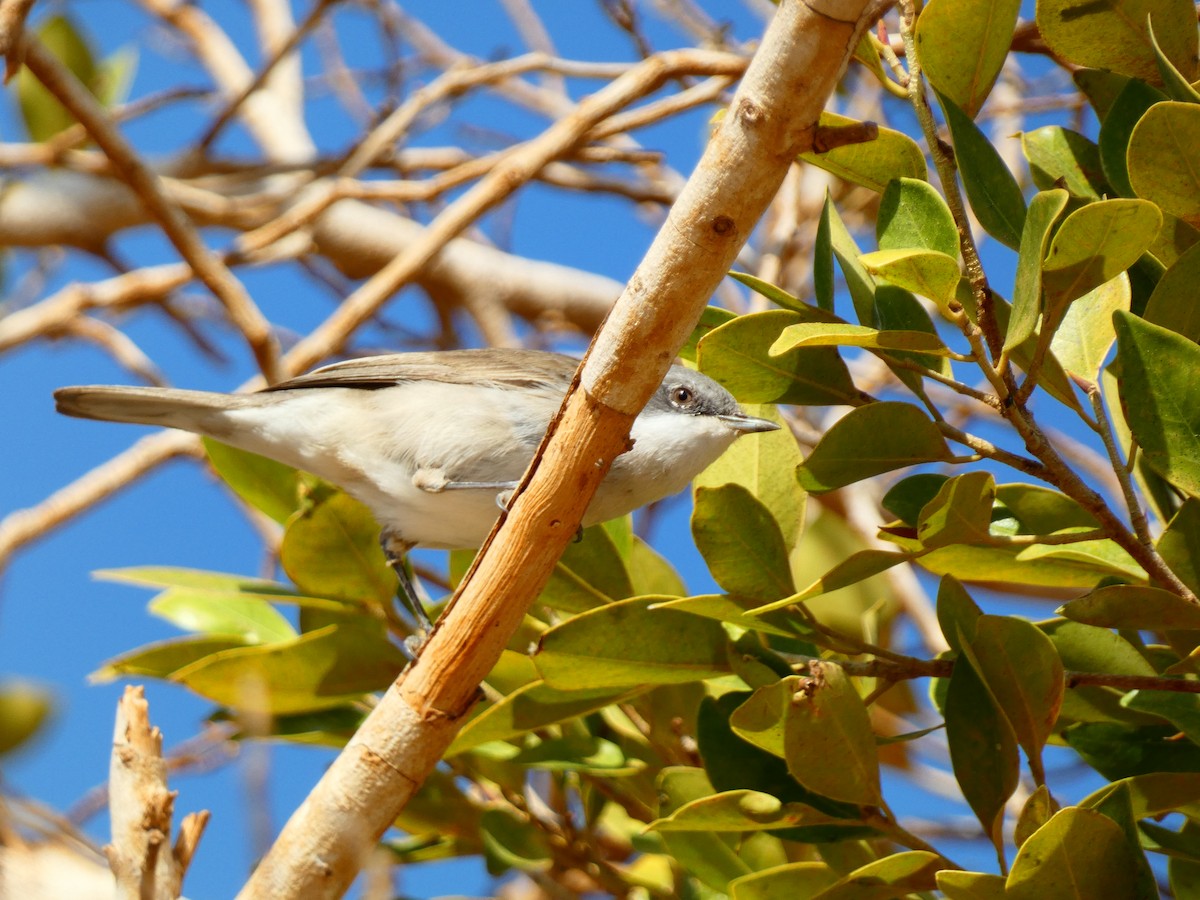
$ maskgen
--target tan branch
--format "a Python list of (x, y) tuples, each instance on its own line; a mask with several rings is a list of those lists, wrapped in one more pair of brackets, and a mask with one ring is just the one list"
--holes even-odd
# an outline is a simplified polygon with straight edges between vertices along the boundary
[[(0, 55), (7, 56), (19, 46), (24, 33), (25, 20), (35, 0), (3, 0), (0, 4)], [(6, 79), (14, 74), (20, 62), (19, 57), (12, 57), (9, 61)]]

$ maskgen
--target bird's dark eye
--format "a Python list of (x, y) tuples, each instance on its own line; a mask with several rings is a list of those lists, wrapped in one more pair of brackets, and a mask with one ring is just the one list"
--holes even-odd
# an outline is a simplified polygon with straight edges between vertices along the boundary
[(677, 386), (671, 390), (671, 400), (673, 404), (679, 407), (686, 407), (692, 404), (694, 400), (694, 394), (692, 390), (683, 386)]

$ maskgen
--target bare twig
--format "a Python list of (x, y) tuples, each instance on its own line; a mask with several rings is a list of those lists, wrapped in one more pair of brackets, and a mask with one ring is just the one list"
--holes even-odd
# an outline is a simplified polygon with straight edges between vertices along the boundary
[(266, 379), (272, 383), (280, 378), (278, 347), (269, 325), (242, 286), (215, 254), (207, 248), (181, 209), (167, 196), (157, 175), (143, 163), (131, 146), (110, 123), (102, 107), (59, 60), (36, 40), (28, 39), (24, 45), (24, 61), (31, 71), (47, 88), (84, 126), (158, 222), (167, 236), (199, 278), (225, 306), (233, 323), (242, 333)]
[(174, 848), (169, 845), (175, 793), (167, 790), (166, 764), (162, 757), (162, 737), (158, 729), (150, 725), (143, 688), (129, 685), (118, 705), (110, 771), (110, 813), (112, 824), (112, 842), (104, 849), (117, 881), (119, 896), (125, 900), (179, 897), (183, 879), (209, 816), (206, 811), (186, 816), (180, 824), (179, 835)]

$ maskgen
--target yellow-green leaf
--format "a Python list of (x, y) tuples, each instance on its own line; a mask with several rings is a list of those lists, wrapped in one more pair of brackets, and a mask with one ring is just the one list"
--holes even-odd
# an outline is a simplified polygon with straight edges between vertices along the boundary
[(1129, 178), (1132, 187), (1138, 196), (1152, 201), (1165, 211), (1193, 225), (1200, 225), (1200, 155), (1196, 152), (1200, 142), (1200, 104), (1169, 101), (1153, 105), (1136, 125), (1130, 138), (1128, 153)]
[(957, 259), (937, 251), (917, 249), (894, 249), (877, 251), (860, 255), (860, 262), (870, 273), (891, 283), (932, 300), (940, 307), (945, 308), (954, 300), (961, 274)]
[(930, 0), (921, 13), (916, 26), (916, 40), (924, 73), (939, 92), (951, 98), (972, 118), (976, 116), (988, 95), (1008, 54), (1010, 42), (1020, 8), (1020, 0)]
[(878, 402), (854, 409), (829, 429), (798, 471), (799, 482), (810, 492), (817, 493), (831, 490), (885, 472), (915, 464), (951, 459), (951, 454), (936, 425), (915, 405), (896, 402)]
[(1094, 900), (1099, 897), (1134, 897), (1136, 890), (1136, 861), (1127, 844), (1119, 826), (1101, 813), (1088, 809), (1069, 807), (1060, 811), (1021, 846), (1007, 879), (1006, 897), (1016, 900), (1043, 900), (1052, 896), (1058, 900)]
[(1147, 27), (1148, 19), (1152, 18), (1156, 33), (1161, 37), (1163, 52), (1188, 79), (1197, 77), (1197, 34), (1195, 13), (1190, 3), (1177, 0), (1108, 0), (1102, 3), (1082, 3), (1077, 0), (1038, 0), (1036, 18), (1043, 38), (1056, 54), (1078, 65), (1110, 70), (1154, 83), (1161, 83), (1160, 73)]

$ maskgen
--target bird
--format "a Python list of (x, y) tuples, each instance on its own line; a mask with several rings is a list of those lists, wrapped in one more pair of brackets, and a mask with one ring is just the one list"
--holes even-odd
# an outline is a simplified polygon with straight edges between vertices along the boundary
[[(158, 387), (101, 385), (63, 387), (53, 392), (58, 412), (79, 418), (167, 427), (195, 433), (314, 474), (340, 487), (369, 508), (381, 527), (381, 546), (399, 578), (400, 600), (426, 632), (432, 627), (403, 563), (413, 547), (449, 549), (480, 547), (533, 456), (575, 375), (578, 359), (542, 350), (491, 348), (399, 353), (345, 360), (251, 393), (221, 393)], [(742, 435), (776, 430), (776, 422), (747, 415), (728, 391), (711, 378), (676, 363), (631, 427), (632, 448), (616, 458), (586, 511), (581, 527), (613, 519), (680, 491)]]

